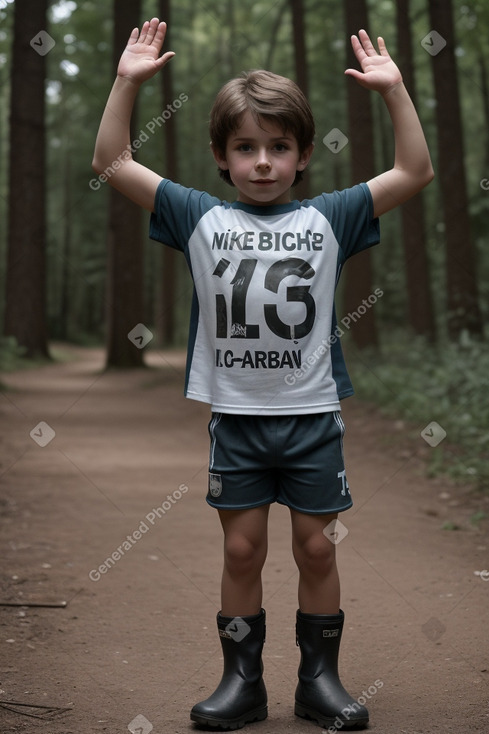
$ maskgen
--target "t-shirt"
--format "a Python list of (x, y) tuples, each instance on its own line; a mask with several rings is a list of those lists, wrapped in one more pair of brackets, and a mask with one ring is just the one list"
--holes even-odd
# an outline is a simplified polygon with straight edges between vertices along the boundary
[(194, 291), (191, 311), (185, 385), (185, 395), (189, 398), (209, 403), (215, 412), (242, 414), (280, 415), (328, 412), (339, 409), (339, 400), (354, 393), (342, 354), (334, 307), (334, 294), (342, 267), (348, 257), (379, 242), (379, 222), (373, 216), (373, 204), (369, 188), (364, 184), (299, 202), (295, 201), (281, 205), (255, 206), (239, 202), (229, 203), (205, 193), (163, 179), (158, 186), (149, 237), (184, 252), (193, 279)]

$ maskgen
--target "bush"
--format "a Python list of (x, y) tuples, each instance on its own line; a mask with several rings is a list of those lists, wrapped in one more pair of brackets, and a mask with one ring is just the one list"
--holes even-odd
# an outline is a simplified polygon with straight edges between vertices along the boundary
[(25, 348), (19, 346), (15, 337), (0, 337), (0, 372), (10, 371), (18, 367), (20, 362), (25, 354)]
[(388, 414), (401, 416), (414, 424), (419, 432), (431, 421), (437, 421), (447, 433), (447, 438), (431, 453), (430, 470), (433, 474), (446, 473), (458, 480), (469, 481), (480, 489), (489, 490), (489, 350), (485, 343), (471, 338), (466, 332), (462, 334), (458, 343), (445, 343), (435, 347), (422, 338), (389, 332), (383, 334), (381, 351), (363, 351), (349, 354), (349, 368), (358, 398), (375, 402)]

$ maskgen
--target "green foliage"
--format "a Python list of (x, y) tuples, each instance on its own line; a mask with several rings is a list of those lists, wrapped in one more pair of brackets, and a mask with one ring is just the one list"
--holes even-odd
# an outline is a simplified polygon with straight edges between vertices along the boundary
[(7, 372), (18, 368), (26, 351), (25, 348), (20, 347), (14, 337), (0, 337), (0, 372)]
[(463, 333), (458, 343), (445, 343), (436, 347), (417, 337), (407, 336), (405, 332), (394, 332), (384, 329), (381, 352), (358, 352), (350, 356), (350, 369), (357, 396), (378, 404), (388, 414), (402, 416), (412, 423), (412, 436), (417, 437), (430, 422), (437, 421), (448, 435), (437, 447), (431, 448), (429, 469), (432, 474), (448, 474), (453, 478), (489, 492), (489, 350), (486, 343), (472, 339)]
[[(48, 31), (57, 43), (47, 57), (47, 95), (48, 309), (50, 338), (103, 343), (105, 337), (108, 185), (95, 190), (89, 185), (94, 176), (91, 165), (95, 137), (113, 77), (112, 52), (113, 2), (54, 0), (50, 4)], [(179, 183), (207, 191), (232, 200), (235, 191), (219, 179), (209, 150), (207, 120), (216, 91), (228, 78), (248, 68), (266, 67), (285, 76), (295, 76), (290, 1), (271, 3), (260, 0), (183, 0), (172, 3), (171, 48), (177, 53), (172, 62), (175, 96), (185, 92), (189, 99), (177, 112)], [(457, 47), (472, 235), (477, 246), (480, 301), (484, 316), (488, 316), (489, 263), (487, 232), (489, 193), (479, 182), (489, 179), (489, 123), (484, 94), (484, 72), (489, 72), (489, 4), (484, 0), (452, 0)], [(350, 145), (335, 156), (321, 141), (334, 126), (348, 133), (346, 107), (347, 80), (344, 75), (348, 39), (344, 31), (344, 4), (328, 0), (304, 0), (309, 94), (316, 121), (316, 144), (311, 166), (311, 191), (317, 193), (349, 185)], [(405, 264), (397, 210), (382, 219), (382, 246), (374, 250), (375, 281), (386, 293), (377, 309), (386, 328), (405, 328), (407, 298)], [(411, 22), (419, 113), (436, 167), (437, 136), (435, 128), (432, 59), (419, 42), (430, 30), (426, 0), (411, 0)], [(443, 225), (437, 180), (424, 193), (430, 274), (439, 334), (443, 336), (446, 319), (446, 269)], [(0, 160), (8, 161), (9, 77), (14, 2), (0, 0)], [(160, 245), (147, 241), (145, 257), (145, 324), (157, 324), (161, 276)], [(395, 0), (368, 0), (371, 35), (383, 35), (391, 52), (396, 55)], [(376, 167), (381, 172), (392, 159), (392, 134), (382, 101), (374, 98)], [(162, 100), (160, 77), (156, 77), (142, 87), (139, 97), (137, 129), (142, 129), (173, 100)], [(179, 258), (177, 285), (177, 331), (179, 344), (185, 343), (192, 286), (183, 259)], [(138, 161), (165, 175), (164, 126), (158, 127), (138, 151)], [(8, 190), (7, 166), (0, 166), (0, 291), (5, 282)], [(157, 0), (144, 0), (144, 18), (158, 13)], [(451, 359), (451, 347), (446, 347), (446, 361)], [(146, 237), (148, 219), (143, 217)], [(399, 391), (405, 387), (399, 376)], [(435, 398), (443, 405), (445, 396)]]
[(455, 531), (461, 529), (460, 526), (452, 521), (445, 521), (447, 522), (443, 523), (442, 528), (444, 530)]

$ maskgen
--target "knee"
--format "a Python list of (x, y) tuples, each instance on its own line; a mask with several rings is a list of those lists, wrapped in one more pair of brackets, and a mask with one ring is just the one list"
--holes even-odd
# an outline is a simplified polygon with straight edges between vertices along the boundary
[(323, 534), (319, 535), (314, 535), (308, 538), (301, 545), (294, 548), (294, 555), (300, 571), (307, 572), (322, 576), (328, 574), (335, 564), (335, 550), (334, 546)]
[(240, 535), (234, 535), (225, 539), (224, 552), (225, 562), (228, 569), (234, 573), (243, 574), (247, 574), (253, 572), (260, 572), (265, 560), (266, 552), (266, 548), (260, 543), (255, 543), (247, 537)]

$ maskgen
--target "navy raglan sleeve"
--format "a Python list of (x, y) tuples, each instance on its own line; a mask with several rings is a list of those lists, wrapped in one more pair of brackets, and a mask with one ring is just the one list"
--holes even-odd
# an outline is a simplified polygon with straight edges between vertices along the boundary
[(204, 192), (182, 186), (164, 178), (158, 186), (155, 197), (154, 211), (151, 215), (149, 236), (152, 239), (172, 247), (186, 253), (188, 242), (200, 218), (210, 209), (217, 205), (222, 204), (220, 200)]
[(351, 256), (376, 244), (380, 241), (380, 232), (379, 219), (373, 217), (373, 200), (367, 184), (362, 183), (350, 188), (328, 194), (324, 194), (317, 199), (322, 199), (321, 204), (326, 217), (329, 221), (336, 239), (341, 249), (345, 260)]

